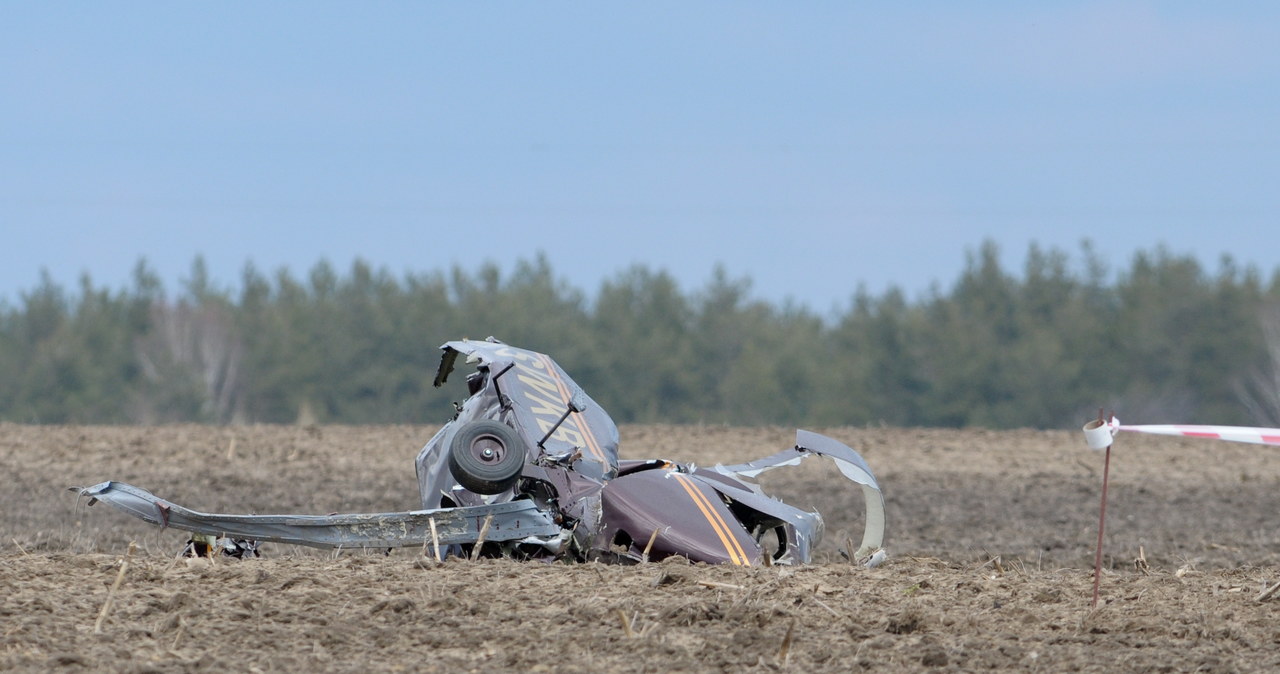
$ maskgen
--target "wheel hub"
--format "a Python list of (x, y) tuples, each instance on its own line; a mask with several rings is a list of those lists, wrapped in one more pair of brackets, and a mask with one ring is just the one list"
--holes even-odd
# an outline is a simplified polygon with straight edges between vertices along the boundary
[(491, 436), (481, 436), (474, 441), (471, 446), (472, 455), (484, 463), (489, 464), (499, 463), (505, 455), (505, 447), (498, 439)]

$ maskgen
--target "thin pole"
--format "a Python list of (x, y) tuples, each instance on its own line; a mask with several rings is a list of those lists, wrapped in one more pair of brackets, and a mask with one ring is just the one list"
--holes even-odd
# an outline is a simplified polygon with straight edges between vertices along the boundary
[(1107, 499), (1110, 457), (1111, 453), (1111, 445), (1107, 445), (1105, 452), (1103, 479), (1097, 545), (1095, 559), (1095, 569), (1093, 590), (1092, 607), (1096, 608), (1099, 598), (1102, 555)]

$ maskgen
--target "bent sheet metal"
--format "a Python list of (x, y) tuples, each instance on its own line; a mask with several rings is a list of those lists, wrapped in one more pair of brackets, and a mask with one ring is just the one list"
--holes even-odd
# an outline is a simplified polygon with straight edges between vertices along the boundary
[(819, 456), (832, 460), (840, 473), (863, 491), (865, 527), (855, 560), (873, 565), (883, 558), (884, 504), (880, 488), (869, 466), (857, 452), (832, 438), (800, 429), (794, 446), (771, 456), (741, 464), (704, 467), (662, 459), (619, 461), (616, 423), (547, 355), (510, 346), (492, 339), (446, 342), (434, 385), (443, 386), (460, 358), (475, 369), (466, 378), (468, 397), (455, 405), (455, 414), (420, 451), (415, 462), (422, 510), (394, 513), (307, 515), (237, 515), (200, 513), (168, 502), (145, 490), (115, 481), (77, 490), (92, 503), (100, 500), (151, 523), (209, 535), (314, 546), (387, 548), (422, 544), (434, 540), (456, 554), (631, 563), (677, 555), (696, 561), (739, 565), (809, 563), (824, 531), (822, 517), (767, 496), (753, 480), (762, 473)]
[(529, 500), (463, 509), (458, 508), (384, 513), (317, 515), (239, 515), (202, 513), (165, 501), (143, 489), (122, 482), (105, 482), (77, 491), (92, 501), (102, 501), (145, 521), (165, 527), (228, 538), (295, 544), (321, 548), (350, 547), (382, 548), (416, 546), (435, 541), (442, 545), (475, 542), (486, 518), (492, 516), (485, 538), (491, 541), (505, 541), (533, 536), (556, 536), (560, 530), (548, 513), (540, 510)]

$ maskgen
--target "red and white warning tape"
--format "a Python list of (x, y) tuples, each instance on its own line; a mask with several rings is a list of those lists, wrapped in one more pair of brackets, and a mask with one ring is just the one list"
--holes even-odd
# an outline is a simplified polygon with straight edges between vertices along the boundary
[(1280, 445), (1280, 429), (1272, 428), (1196, 425), (1135, 425), (1131, 426), (1121, 425), (1120, 430), (1155, 434), (1218, 439), (1257, 444)]
[(1257, 444), (1280, 445), (1280, 429), (1273, 428), (1199, 425), (1123, 425), (1113, 416), (1109, 422), (1092, 421), (1084, 427), (1087, 443), (1092, 449), (1099, 450), (1104, 449), (1111, 444), (1111, 439), (1120, 431), (1138, 432), (1142, 433), (1216, 439)]

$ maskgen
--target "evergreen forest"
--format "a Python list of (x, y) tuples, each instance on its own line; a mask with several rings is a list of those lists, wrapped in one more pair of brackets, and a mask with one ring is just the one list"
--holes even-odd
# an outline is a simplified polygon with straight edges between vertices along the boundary
[(274, 423), (443, 423), (466, 390), (458, 378), (439, 390), (431, 386), (443, 341), (490, 336), (550, 355), (619, 422), (810, 426), (866, 425), (1013, 428), (1076, 428), (1104, 406), (1128, 423), (1280, 424), (1280, 273), (1239, 268), (1227, 257), (1213, 270), (1161, 248), (1137, 254), (1122, 269), (1108, 269), (1088, 242), (1076, 254), (1032, 245), (1021, 270), (1002, 269), (996, 244), (987, 241), (968, 253), (960, 277), (913, 298), (894, 288), (877, 295), (852, 287), (845, 310), (827, 316), (788, 302), (780, 306), (754, 298), (750, 280), (715, 271), (703, 286), (685, 291), (668, 272), (637, 265), (604, 280), (590, 295), (560, 279), (542, 255), (503, 271), (495, 265), (395, 276), (359, 261), (342, 271), (321, 260), (300, 278), (285, 268), (268, 275), (247, 264), (232, 291), (210, 278), (202, 258), (195, 259), (180, 289), (166, 289), (145, 260), (138, 262), (127, 288), (98, 287), (86, 276), (71, 290), (44, 274), (31, 289), (0, 301), (0, 421), (41, 424)]

